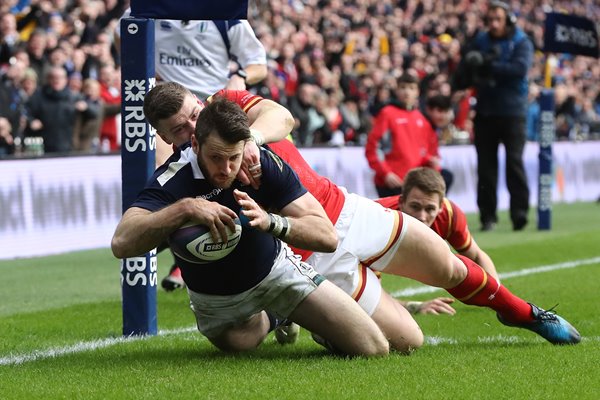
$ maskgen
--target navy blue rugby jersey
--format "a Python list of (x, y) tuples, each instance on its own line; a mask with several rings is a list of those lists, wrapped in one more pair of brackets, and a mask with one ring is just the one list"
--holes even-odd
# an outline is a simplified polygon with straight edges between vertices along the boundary
[[(201, 197), (210, 201), (215, 201), (230, 208), (239, 215), (241, 208), (233, 196), (233, 189), (238, 189), (247, 193), (259, 204), (269, 210), (279, 210), (306, 193), (295, 172), (275, 154), (265, 149), (261, 149), (262, 178), (260, 187), (257, 191), (250, 186), (243, 186), (236, 179), (229, 189), (221, 189), (214, 186), (205, 179), (198, 165), (196, 156), (191, 147), (185, 147), (181, 150), (177, 150), (165, 164), (158, 168), (132, 206), (157, 211), (183, 198), (190, 197), (194, 198)], [(177, 264), (181, 269), (184, 281), (191, 290), (201, 293), (223, 295), (240, 293), (258, 284), (270, 271), (282, 243), (271, 235), (249, 227), (243, 226), (240, 242), (231, 253), (220, 260), (205, 264), (193, 264), (175, 256)]]

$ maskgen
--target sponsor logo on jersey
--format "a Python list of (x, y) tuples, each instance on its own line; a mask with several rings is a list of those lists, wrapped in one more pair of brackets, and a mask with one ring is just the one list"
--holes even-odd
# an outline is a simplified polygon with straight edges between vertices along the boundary
[(177, 55), (173, 56), (162, 52), (159, 55), (159, 63), (162, 65), (172, 65), (188, 67), (210, 67), (211, 63), (208, 59), (204, 58), (189, 57)]
[(211, 198), (215, 197), (224, 190), (220, 188), (214, 188), (210, 193), (202, 195), (197, 196), (197, 198), (202, 198), (206, 200), (210, 200)]

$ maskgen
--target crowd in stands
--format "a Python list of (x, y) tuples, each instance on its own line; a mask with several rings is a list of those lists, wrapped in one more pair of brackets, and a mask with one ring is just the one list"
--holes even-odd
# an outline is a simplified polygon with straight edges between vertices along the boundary
[[(421, 106), (425, 107), (428, 98), (439, 94), (451, 97), (455, 117), (450, 131), (440, 140), (441, 144), (468, 143), (472, 137), (472, 97), (453, 97), (451, 78), (461, 56), (461, 47), (481, 27), (488, 0), (251, 0), (249, 10), (249, 21), (267, 51), (269, 72), (267, 78), (251, 89), (290, 108), (298, 123), (293, 135), (299, 146), (364, 144), (375, 114), (392, 99), (397, 79), (404, 71), (412, 71), (420, 80)], [(112, 151), (119, 149), (120, 59), (114, 40), (114, 32), (120, 17), (129, 4), (128, 0), (4, 0), (0, 7), (0, 155), (12, 154), (25, 137), (45, 137), (47, 152), (89, 152)], [(564, 55), (551, 56), (558, 140), (600, 139), (600, 64), (597, 59)], [(534, 65), (530, 72), (531, 88), (528, 139), (537, 139), (539, 107), (537, 100), (544, 85), (546, 55), (542, 52), (544, 12), (552, 10), (585, 16), (594, 21), (600, 20), (600, 4), (595, 0), (569, 1), (511, 0), (510, 4), (519, 17), (518, 23), (531, 38), (536, 49)]]

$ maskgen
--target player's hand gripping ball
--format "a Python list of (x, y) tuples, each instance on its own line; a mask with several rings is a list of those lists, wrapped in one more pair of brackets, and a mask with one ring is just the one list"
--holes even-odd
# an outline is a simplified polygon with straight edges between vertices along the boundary
[(176, 230), (169, 236), (169, 243), (171, 248), (175, 255), (191, 263), (202, 264), (213, 262), (221, 259), (225, 257), (233, 251), (239, 242), (242, 232), (242, 227), (239, 218), (235, 218), (235, 230), (233, 233), (228, 227), (228, 240), (226, 243), (221, 241), (214, 241), (209, 230), (206, 226), (197, 224), (187, 224)]

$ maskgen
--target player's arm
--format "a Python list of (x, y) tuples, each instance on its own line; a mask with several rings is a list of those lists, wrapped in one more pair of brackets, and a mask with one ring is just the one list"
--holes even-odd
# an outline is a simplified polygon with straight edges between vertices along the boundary
[(270, 143), (285, 139), (290, 133), (294, 126), (294, 118), (288, 109), (277, 103), (271, 100), (263, 99), (247, 111), (253, 140), (247, 143), (245, 147), (243, 163), (237, 178), (245, 185), (251, 184), (256, 190), (260, 183), (260, 172), (255, 169), (250, 171), (250, 166), (260, 166), (260, 153), (259, 146), (265, 143)]
[(284, 139), (292, 132), (295, 121), (290, 111), (283, 106), (269, 99), (263, 99), (247, 111), (250, 123), (250, 128), (253, 134), (253, 140), (259, 144), (276, 142)]
[(465, 250), (458, 252), (461, 254), (472, 260), (481, 266), (487, 273), (491, 275), (499, 282), (500, 282), (496, 269), (495, 265), (489, 255), (481, 249), (473, 238), (472, 238), (470, 246)]
[(257, 205), (245, 192), (235, 190), (234, 195), (243, 209), (242, 214), (248, 218), (248, 224), (262, 231), (272, 234), (292, 246), (309, 250), (321, 252), (334, 252), (337, 247), (337, 235), (335, 229), (317, 200), (308, 192), (288, 204), (280, 210), (279, 214), (268, 213)]
[(262, 81), (267, 77), (268, 70), (266, 64), (249, 64), (244, 67), (244, 69), (247, 75), (246, 82), (245, 80), (246, 85), (253, 85), (258, 83)]
[(154, 212), (138, 207), (131, 207), (123, 215), (116, 229), (111, 242), (111, 248), (116, 258), (127, 258), (146, 253), (166, 241), (171, 233), (187, 222), (194, 222), (205, 225), (209, 228), (213, 237), (227, 240), (227, 225), (231, 230), (235, 230), (234, 220), (237, 216), (235, 212), (230, 209), (215, 202), (211, 202), (200, 198), (185, 198)]

